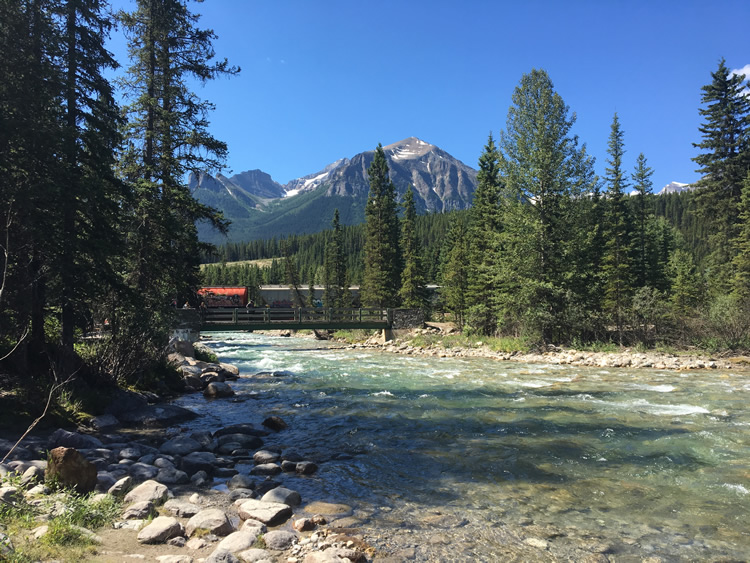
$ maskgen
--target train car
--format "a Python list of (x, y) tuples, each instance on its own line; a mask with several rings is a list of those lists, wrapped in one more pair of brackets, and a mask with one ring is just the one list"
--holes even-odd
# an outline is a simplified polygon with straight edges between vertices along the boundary
[(244, 307), (248, 304), (249, 293), (247, 287), (231, 287), (221, 286), (219, 287), (205, 287), (198, 289), (198, 294), (208, 308), (231, 307), (235, 308), (240, 307)]

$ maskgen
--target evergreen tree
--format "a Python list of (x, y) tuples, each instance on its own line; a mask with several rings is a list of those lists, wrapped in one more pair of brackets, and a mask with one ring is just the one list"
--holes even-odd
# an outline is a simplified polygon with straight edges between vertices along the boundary
[(701, 290), (701, 282), (691, 254), (685, 250), (677, 249), (673, 253), (670, 259), (669, 268), (671, 283), (671, 292), (670, 299), (673, 305), (675, 311), (679, 317), (684, 318), (690, 316), (699, 303)]
[(624, 153), (623, 133), (616, 113), (613, 119), (608, 145), (609, 159), (605, 179), (608, 185), (605, 231), (605, 253), (603, 257), (602, 271), (604, 280), (604, 308), (609, 313), (617, 328), (620, 344), (622, 345), (623, 327), (626, 317), (626, 309), (633, 291), (630, 236), (631, 228), (627, 205), (624, 199), (627, 186), (622, 167), (622, 157)]
[(61, 344), (72, 352), (74, 326), (81, 323), (81, 313), (107, 290), (117, 285), (115, 269), (122, 247), (120, 209), (126, 195), (123, 184), (116, 179), (114, 172), (116, 150), (121, 140), (118, 129), (120, 123), (119, 110), (114, 100), (112, 87), (103, 75), (104, 70), (115, 68), (117, 64), (103, 45), (113, 23), (103, 14), (104, 4), (101, 0), (69, 0), (62, 5), (63, 37), (60, 59), (63, 65), (63, 168), (59, 212), (61, 216), (59, 258), (56, 268), (60, 278)]
[(739, 224), (739, 232), (734, 242), (735, 244), (736, 252), (733, 263), (735, 274), (734, 272), (733, 293), (739, 303), (750, 304), (750, 171), (744, 180), (738, 212)]
[(647, 203), (647, 195), (651, 193), (652, 183), (651, 178), (653, 171), (647, 164), (644, 154), (640, 153), (637, 159), (634, 172), (631, 177), (636, 192), (635, 235), (635, 248), (633, 264), (633, 273), (636, 287), (645, 287), (649, 281), (647, 230), (647, 224), (651, 216)]
[(469, 264), (468, 273), (468, 285), (466, 301), (471, 312), (470, 316), (472, 328), (481, 334), (492, 335), (497, 329), (498, 313), (494, 297), (496, 292), (495, 279), (495, 263), (496, 255), (499, 250), (496, 245), (497, 239), (496, 235), (500, 229), (500, 211), (499, 202), (501, 181), (500, 179), (499, 154), (491, 133), (479, 161), (479, 171), (477, 175), (477, 186), (469, 213), (469, 251), (466, 258)]
[(704, 121), (699, 129), (703, 141), (693, 145), (703, 152), (692, 159), (700, 166), (697, 171), (702, 175), (697, 196), (698, 212), (708, 227), (709, 237), (709, 272), (713, 290), (719, 293), (726, 293), (731, 282), (731, 241), (734, 237), (743, 180), (750, 169), (750, 99), (743, 93), (747, 77), (732, 74), (722, 59), (716, 72), (712, 73), (712, 82), (704, 86), (701, 101), (704, 106), (699, 111)]
[(513, 95), (513, 104), (509, 110), (506, 130), (502, 135), (500, 164), (508, 195), (502, 199), (502, 231), (500, 236), (503, 252), (499, 255), (498, 280), (501, 320), (506, 327), (519, 323), (520, 331), (546, 342), (569, 337), (572, 316), (581, 306), (582, 290), (575, 273), (589, 233), (585, 232), (582, 217), (585, 208), (578, 203), (584, 194), (591, 193), (594, 187), (593, 161), (570, 132), (575, 120), (544, 70), (533, 70), (522, 78)]
[(196, 223), (205, 220), (223, 232), (227, 229), (220, 213), (194, 200), (184, 180), (189, 171), (218, 168), (226, 154), (226, 145), (212, 137), (208, 131), (208, 113), (213, 106), (197, 97), (188, 87), (188, 80), (204, 81), (236, 72), (225, 60), (214, 63), (213, 32), (197, 28), (198, 16), (189, 12), (185, 0), (137, 0), (135, 12), (119, 14), (128, 38), (131, 66), (123, 82), (131, 102), (126, 108), (128, 120), (126, 131), (128, 143), (121, 160), (121, 174), (133, 187), (135, 194), (130, 213), (128, 248), (130, 252), (128, 280), (139, 300), (136, 317), (124, 324), (131, 327), (150, 327), (156, 340), (163, 336), (171, 314), (167, 307), (173, 296), (190, 296), (196, 287), (200, 253), (205, 247), (198, 242)]
[(441, 265), (441, 285), (440, 292), (445, 308), (453, 314), (453, 318), (459, 329), (464, 327), (464, 315), (466, 308), (466, 297), (468, 289), (468, 272), (469, 266), (466, 259), (469, 249), (469, 242), (467, 232), (466, 223), (463, 216), (454, 216), (445, 240), (443, 255), (443, 261)]
[(346, 257), (344, 251), (343, 233), (339, 218), (339, 212), (336, 208), (332, 224), (332, 231), (325, 246), (324, 269), (324, 306), (328, 308), (345, 308), (350, 306), (350, 296), (347, 279)]
[(422, 265), (421, 246), (417, 238), (416, 229), (416, 209), (414, 201), (414, 192), (410, 184), (403, 199), (404, 216), (402, 221), (401, 246), (404, 267), (401, 276), (401, 288), (399, 293), (402, 306), (407, 308), (426, 309), (428, 304), (428, 298), (425, 279)]
[(392, 307), (398, 303), (398, 292), (400, 285), (400, 272), (399, 225), (395, 189), (389, 177), (387, 161), (381, 144), (375, 150), (374, 159), (368, 169), (370, 189), (365, 210), (364, 272), (361, 295), (363, 304), (367, 306)]

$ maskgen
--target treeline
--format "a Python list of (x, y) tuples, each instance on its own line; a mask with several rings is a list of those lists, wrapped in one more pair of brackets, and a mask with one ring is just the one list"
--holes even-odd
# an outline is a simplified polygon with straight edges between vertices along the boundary
[[(524, 76), (516, 90), (498, 145), (491, 135), (479, 160), (478, 185), (471, 210), (408, 220), (406, 211), (397, 227), (395, 197), (388, 186), (387, 164), (369, 170), (371, 186), (365, 224), (343, 230), (349, 281), (362, 284), (364, 296), (379, 304), (401, 305), (406, 280), (440, 284), (440, 301), (431, 306), (448, 311), (464, 329), (486, 335), (510, 335), (541, 343), (580, 343), (611, 340), (623, 344), (664, 342), (715, 347), (747, 347), (750, 343), (750, 101), (744, 93), (746, 78), (732, 74), (722, 61), (703, 92), (699, 149), (703, 152), (694, 159), (703, 176), (694, 191), (656, 196), (652, 194), (651, 170), (642, 152), (627, 165), (624, 129), (615, 113), (610, 129), (605, 175), (598, 178), (593, 169), (594, 160), (571, 132), (575, 119), (545, 72), (537, 69)], [(325, 283), (327, 245), (332, 237), (331, 232), (286, 239), (289, 261), (306, 283)], [(277, 264), (244, 278), (222, 264), (205, 269), (205, 281), (242, 283), (243, 279), (285, 284), (284, 268)], [(280, 240), (224, 245), (216, 258), (223, 260), (279, 257)], [(411, 227), (420, 254), (407, 266), (409, 250), (403, 233)]]
[[(132, 384), (143, 382), (162, 362), (172, 321), (172, 301), (189, 299), (198, 284), (199, 255), (207, 249), (198, 242), (196, 222), (207, 222), (222, 231), (228, 227), (219, 213), (193, 200), (184, 180), (190, 171), (220, 168), (227, 147), (208, 132), (208, 114), (213, 107), (185, 86), (194, 79), (204, 81), (238, 72), (224, 60), (214, 60), (213, 32), (199, 27), (185, 0), (134, 0), (134, 11), (111, 15), (104, 0), (0, 0), (0, 177), (0, 369), (61, 381), (71, 374)], [(117, 20), (128, 41), (129, 65), (116, 81), (128, 104), (119, 108), (109, 74), (119, 66), (103, 44)], [(108, 337), (86, 346), (79, 337), (96, 327), (106, 327)]]

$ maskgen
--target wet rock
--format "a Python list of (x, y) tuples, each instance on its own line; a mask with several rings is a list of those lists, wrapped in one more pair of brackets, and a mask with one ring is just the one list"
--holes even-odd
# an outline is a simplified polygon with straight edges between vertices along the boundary
[(288, 428), (287, 424), (284, 420), (277, 416), (271, 416), (267, 418), (262, 422), (263, 426), (277, 432), (282, 430)]
[(218, 430), (213, 435), (215, 439), (225, 435), (232, 434), (240, 434), (253, 435), (259, 437), (267, 436), (270, 432), (260, 429), (256, 429), (251, 423), (240, 423), (227, 426)]
[(299, 493), (295, 491), (282, 487), (278, 487), (269, 491), (262, 496), (260, 500), (265, 502), (282, 503), (291, 506), (298, 506), (301, 502), (301, 497)]
[(221, 382), (212, 382), (207, 385), (203, 392), (203, 395), (208, 398), (223, 398), (230, 397), (234, 395), (234, 391), (228, 384)]
[(126, 520), (141, 519), (145, 519), (156, 514), (155, 507), (151, 501), (139, 501), (129, 506), (123, 511), (122, 518)]
[(352, 507), (344, 504), (335, 504), (317, 501), (304, 506), (304, 512), (311, 514), (318, 514), (328, 516), (334, 516), (341, 517), (351, 515), (353, 511)]
[(220, 536), (224, 536), (229, 534), (235, 530), (227, 515), (224, 511), (216, 508), (210, 508), (202, 510), (191, 518), (186, 524), (185, 529), (188, 536), (192, 536), (197, 529), (205, 530), (213, 534)]
[(255, 481), (248, 476), (239, 474), (232, 477), (227, 483), (228, 490), (243, 489), (255, 489)]
[(250, 470), (250, 475), (265, 475), (272, 476), (281, 473), (281, 467), (273, 462), (269, 464), (265, 464), (257, 465)]
[(282, 485), (279, 481), (274, 480), (270, 477), (266, 477), (266, 479), (258, 484), (255, 489), (256, 496), (262, 496), (267, 492)]
[(45, 482), (56, 482), (66, 487), (74, 488), (78, 494), (86, 494), (94, 490), (98, 480), (96, 467), (74, 448), (58, 447), (51, 450), (49, 454), (49, 461), (44, 476)]
[(219, 447), (229, 443), (236, 444), (233, 449), (242, 448), (253, 450), (263, 446), (263, 442), (262, 439), (255, 435), (239, 433), (234, 433), (230, 434), (225, 434), (218, 437), (218, 441)]
[(265, 544), (269, 549), (281, 551), (285, 550), (291, 547), (297, 539), (297, 535), (291, 532), (282, 530), (272, 531), (266, 533), (263, 537)]
[(174, 405), (160, 404), (162, 405), (150, 405), (131, 411), (127, 411), (117, 414), (118, 418), (124, 423), (139, 427), (147, 427), (156, 428), (169, 426), (196, 418), (196, 413), (184, 408)]
[(252, 499), (242, 501), (238, 508), (238, 513), (243, 520), (251, 519), (259, 521), (269, 526), (274, 526), (285, 522), (292, 514), (292, 510), (287, 504), (265, 502), (257, 500)]
[(213, 437), (210, 432), (206, 431), (192, 432), (189, 437), (199, 443), (202, 448), (209, 451), (212, 451), (216, 449), (217, 445)]
[(201, 450), (202, 446), (198, 441), (186, 436), (178, 436), (171, 439), (164, 443), (160, 448), (160, 452), (169, 455), (184, 455)]
[(273, 463), (279, 460), (281, 456), (280, 453), (272, 451), (266, 450), (258, 450), (253, 456), (253, 460), (255, 464), (260, 464)]
[(296, 464), (295, 468), (295, 472), (299, 474), (308, 475), (315, 473), (318, 469), (318, 465), (313, 462), (309, 461), (303, 461)]
[(183, 535), (183, 528), (179, 521), (174, 517), (160, 516), (153, 520), (150, 524), (143, 528), (138, 534), (137, 539), (140, 543), (153, 544), (165, 543), (171, 538)]
[(164, 485), (152, 480), (148, 480), (141, 484), (129, 492), (124, 498), (124, 503), (129, 504), (142, 501), (150, 501), (157, 505), (161, 504), (168, 498), (168, 488)]
[(297, 462), (287, 461), (289, 460), (284, 460), (281, 464), (281, 468), (283, 472), (296, 472)]
[(259, 528), (252, 528), (250, 529), (236, 531), (230, 534), (217, 545), (217, 550), (223, 550), (235, 553), (243, 551), (248, 549), (254, 545), (258, 539), (261, 533)]
[(226, 377), (222, 374), (215, 371), (205, 371), (200, 374), (200, 379), (203, 383), (207, 385), (214, 382), (223, 383), (226, 381)]

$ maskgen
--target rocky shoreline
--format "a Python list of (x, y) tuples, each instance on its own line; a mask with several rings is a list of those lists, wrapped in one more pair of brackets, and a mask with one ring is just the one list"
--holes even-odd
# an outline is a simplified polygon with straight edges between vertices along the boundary
[[(352, 507), (338, 503), (307, 502), (295, 491), (284, 487), (285, 475), (307, 476), (316, 473), (318, 464), (291, 450), (282, 450), (271, 445), (274, 433), (283, 431), (287, 424), (278, 417), (267, 417), (261, 429), (245, 422), (212, 431), (191, 432), (188, 428), (142, 431), (117, 430), (122, 423), (139, 427), (161, 428), (188, 419), (193, 413), (172, 405), (146, 402), (150, 397), (123, 391), (106, 414), (92, 420), (88, 432), (59, 429), (47, 437), (29, 436), (13, 450), (5, 463), (0, 464), (0, 503), (31, 506), (40, 525), (29, 532), (26, 540), (39, 540), (50, 531), (47, 524), (56, 514), (62, 501), (48, 483), (55, 480), (83, 493), (94, 492), (88, 502), (98, 503), (110, 496), (122, 501), (122, 512), (111, 530), (80, 530), (96, 543), (96, 561), (148, 560), (165, 563), (218, 562), (254, 562), (319, 563), (348, 561), (360, 563), (370, 560), (374, 550), (362, 539), (336, 524), (352, 514)], [(234, 395), (227, 381), (240, 377), (237, 367), (200, 361), (176, 352), (169, 358), (181, 370), (188, 390), (202, 391), (208, 401)], [(0, 527), (0, 559), (8, 558), (24, 538), (9, 538)], [(13, 441), (0, 439), (0, 459), (14, 447)]]
[(641, 352), (625, 349), (620, 352), (589, 352), (550, 346), (547, 351), (538, 353), (506, 352), (497, 352), (492, 350), (482, 342), (478, 342), (475, 347), (445, 347), (440, 344), (432, 344), (426, 347), (415, 344), (412, 339), (419, 334), (440, 335), (440, 329), (428, 328), (411, 331), (410, 336), (393, 341), (383, 342), (381, 337), (375, 336), (362, 343), (349, 344), (342, 347), (348, 349), (373, 349), (385, 352), (417, 356), (448, 358), (472, 357), (523, 363), (539, 363), (607, 368), (642, 368), (662, 370), (750, 370), (750, 356), (738, 356), (726, 359), (694, 355), (679, 355), (654, 352)]

